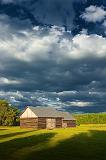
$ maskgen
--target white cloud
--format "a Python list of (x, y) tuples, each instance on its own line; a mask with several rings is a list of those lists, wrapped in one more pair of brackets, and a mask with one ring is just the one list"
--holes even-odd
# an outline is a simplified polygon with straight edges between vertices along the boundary
[[(49, 54), (48, 53), (53, 51), (53, 50), (58, 48), (59, 49), (57, 45), (59, 40), (59, 37), (62, 36), (64, 31), (63, 28), (59, 28), (54, 26), (50, 29), (48, 33), (42, 36), (43, 35), (39, 35), (41, 32), (41, 34), (43, 33), (43, 29), (42, 28), (34, 31), (22, 31), (19, 33), (23, 34), (23, 38), (22, 35), (20, 38), (19, 36), (12, 33), (9, 38), (5, 36), (9, 34), (10, 29), (8, 25), (4, 25), (4, 28), (2, 24), (0, 26), (2, 34), (1, 38), (0, 39), (0, 51), (1, 59), (8, 58), (8, 57), (17, 59), (23, 61), (29, 61), (27, 62), (37, 59), (35, 60), (42, 59), (48, 59)], [(4, 34), (2, 33), (7, 33), (6, 35)], [(3, 55), (1, 54), (4, 53)], [(2, 36), (4, 35), (4, 37)]]
[(81, 32), (80, 30), (80, 34), (88, 34), (88, 30), (83, 28)]
[(10, 103), (13, 103), (11, 104), (16, 103), (14, 104), (19, 103), (21, 102), (17, 100), (16, 101), (15, 97), (12, 96), (8, 99), (10, 99)]
[(105, 28), (106, 26), (106, 20), (104, 20), (103, 25)]
[(103, 7), (99, 7), (91, 5), (90, 7), (89, 5), (89, 7), (85, 9), (85, 13), (84, 13), (80, 16), (84, 19), (86, 20), (84, 21), (92, 22), (93, 22), (93, 23), (102, 21), (104, 18), (105, 20), (106, 12)]
[(17, 91), (7, 91), (9, 92), (1, 91), (0, 89), (0, 97), (4, 97), (5, 98), (10, 97), (14, 97), (20, 99), (24, 98), (23, 94), (21, 92)]
[(103, 36), (96, 35), (92, 35), (78, 34), (80, 35), (76, 35), (73, 39), (72, 51), (71, 49), (70, 53), (70, 56), (76, 59), (87, 58), (87, 57), (100, 58), (106, 57), (106, 38), (101, 37)]
[(0, 52), (1, 58), (2, 60), (6, 58), (14, 58), (21, 61), (25, 61), (30, 62), (34, 60), (49, 60), (51, 55), (49, 54), (51, 51), (52, 55), (52, 59), (54, 59), (59, 62), (59, 61), (63, 61), (66, 59), (79, 59), (89, 57), (96, 57), (101, 58), (106, 57), (106, 38), (101, 37), (103, 36), (95, 35), (91, 35), (81, 34), (77, 35), (71, 39), (65, 38), (60, 39), (60, 37), (64, 33), (54, 29), (53, 30), (51, 29), (48, 34), (42, 37), (36, 35), (36, 33), (26, 33), (28, 34), (24, 36), (26, 37), (19, 37), (15, 35), (12, 35), (12, 39), (6, 39), (4, 40), (0, 39)]
[[(67, 38), (64, 33), (65, 33), (64, 28), (53, 26), (52, 28), (45, 31), (45, 30), (46, 29), (37, 27), (38, 28), (31, 31), (27, 30), (18, 32), (17, 34), (13, 33), (10, 26), (6, 24), (1, 23), (0, 26), (0, 62), (4, 64), (3, 61), (8, 60), (14, 59), (22, 62), (23, 61), (30, 63), (33, 61), (44, 60), (49, 61), (53, 60), (57, 63), (62, 63), (76, 59), (89, 58), (87, 57), (98, 58), (105, 58), (106, 56), (106, 38), (103, 37), (95, 34), (93, 35), (87, 35), (87, 31), (85, 30), (79, 34), (73, 37)], [(2, 65), (0, 65), (0, 68), (2, 68)], [(6, 19), (8, 18), (7, 16)]]
[(68, 103), (70, 104), (68, 105), (73, 106), (82, 107), (91, 106), (92, 103), (90, 102), (77, 101), (73, 101)]
[(60, 96), (64, 96), (73, 95), (77, 94), (77, 91), (73, 90), (74, 91), (66, 91), (58, 92), (57, 94)]
[(1, 77), (0, 80), (0, 85), (7, 84), (20, 84), (20, 81), (18, 80), (13, 80), (3, 77)]

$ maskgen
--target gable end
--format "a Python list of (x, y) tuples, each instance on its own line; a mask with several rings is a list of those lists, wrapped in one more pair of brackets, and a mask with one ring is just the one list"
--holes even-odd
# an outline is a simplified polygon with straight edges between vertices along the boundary
[(37, 116), (28, 106), (25, 111), (21, 114), (20, 118), (36, 118)]

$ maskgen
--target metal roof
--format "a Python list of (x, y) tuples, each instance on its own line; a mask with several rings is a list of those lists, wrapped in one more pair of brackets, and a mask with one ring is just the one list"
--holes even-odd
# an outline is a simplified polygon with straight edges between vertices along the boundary
[(56, 109), (52, 107), (36, 107), (28, 106), (28, 108), (30, 108), (32, 112), (36, 114), (36, 116), (41, 117), (56, 117), (54, 118), (59, 117), (61, 117), (65, 120), (75, 120), (75, 119), (70, 113), (66, 112), (59, 111)]

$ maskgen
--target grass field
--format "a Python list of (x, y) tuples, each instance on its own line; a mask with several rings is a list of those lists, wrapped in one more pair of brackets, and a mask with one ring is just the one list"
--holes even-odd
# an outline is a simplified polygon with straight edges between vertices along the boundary
[(19, 127), (0, 127), (0, 160), (106, 160), (106, 125), (83, 125), (75, 128), (65, 129), (45, 130), (20, 129)]

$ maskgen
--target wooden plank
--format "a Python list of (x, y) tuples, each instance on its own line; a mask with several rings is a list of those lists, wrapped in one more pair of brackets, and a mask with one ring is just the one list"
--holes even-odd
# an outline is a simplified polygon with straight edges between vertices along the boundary
[(21, 118), (20, 121), (20, 127), (23, 128), (38, 128), (38, 118)]
[(46, 127), (46, 118), (44, 117), (39, 117), (38, 120), (38, 128), (41, 129), (45, 129)]
[(76, 120), (63, 120), (63, 127), (76, 127)]
[(62, 128), (62, 118), (56, 118), (56, 128)]

